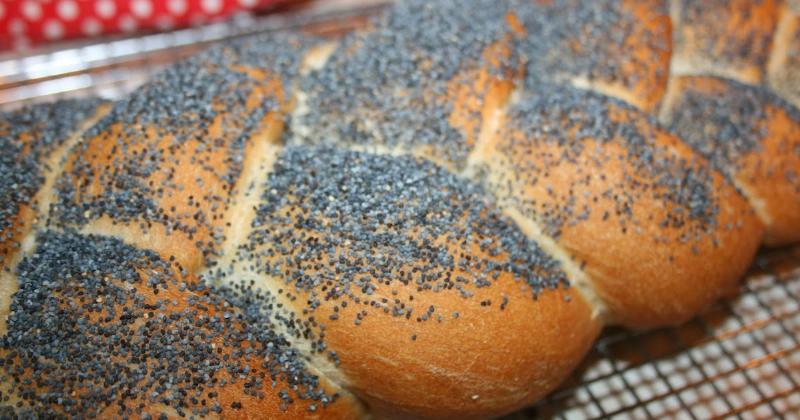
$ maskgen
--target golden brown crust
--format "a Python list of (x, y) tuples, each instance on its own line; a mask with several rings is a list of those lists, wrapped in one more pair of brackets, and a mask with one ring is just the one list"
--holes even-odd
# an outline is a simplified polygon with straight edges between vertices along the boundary
[(38, 208), (46, 203), (38, 203), (40, 190), (54, 171), (58, 170), (58, 165), (54, 165), (61, 157), (63, 147), (68, 147), (74, 136), (87, 128), (89, 123), (108, 110), (101, 100), (91, 98), (82, 100), (67, 100), (30, 106), (7, 114), (0, 114), (0, 149), (2, 153), (0, 160), (0, 175), (5, 179), (0, 188), (0, 269), (11, 263), (17, 250), (21, 247), (20, 241), (33, 227)]
[(750, 199), (766, 226), (765, 242), (770, 245), (788, 244), (800, 240), (800, 134), (800, 111), (762, 88), (743, 85), (732, 81), (710, 77), (681, 77), (673, 80), (672, 92), (663, 112), (664, 119), (675, 132), (707, 158), (720, 170), (728, 174)]
[[(574, 368), (606, 322), (645, 329), (684, 321), (732, 288), (752, 258), (766, 224), (768, 244), (800, 241), (798, 190), (800, 120), (795, 110), (755, 89), (711, 78), (673, 77), (665, 99), (670, 58), (677, 73), (714, 73), (758, 84), (769, 55), (768, 77), (773, 89), (790, 84), (795, 22), (775, 2), (672, 2), (679, 48), (672, 58), (672, 27), (664, 1), (477, 0), (468, 8), (458, 1), (433, 3), (421, 1), (402, 3), (337, 46), (288, 35), (229, 43), (170, 69), (121, 103), (70, 154), (53, 203), (51, 229), (42, 233), (16, 273), (2, 272), (0, 281), (20, 282), (20, 292), (0, 291), (13, 302), (0, 308), (11, 321), (0, 342), (3, 395), (21, 403), (17, 415), (94, 414), (104, 417), (157, 413), (244, 418), (357, 418), (369, 413), (383, 417), (484, 418), (520, 409), (547, 394)], [(757, 151), (737, 156), (735, 175), (691, 136), (719, 129), (714, 118), (697, 118), (706, 99), (744, 90), (758, 92), (753, 106), (714, 105), (715, 111), (754, 128)], [(44, 213), (30, 200), (15, 200), (15, 209), (0, 214), (13, 228), (0, 233), (0, 252), (30, 230), (20, 224)], [(681, 110), (701, 125), (683, 133), (694, 150), (646, 116), (661, 101), (669, 122)], [(36, 149), (34, 136), (19, 136), (21, 155)], [(701, 97), (696, 108), (682, 102), (690, 92)], [(769, 57), (773, 29), (782, 19)]]
[(302, 54), (311, 43), (297, 36), (286, 36), (271, 40), (254, 38), (220, 46), (169, 69), (116, 106), (113, 111), (89, 132), (84, 142), (72, 152), (65, 166), (65, 172), (58, 184), (58, 205), (52, 217), (59, 226), (79, 226), (87, 231), (114, 234), (160, 252), (165, 258), (176, 257), (188, 271), (196, 272), (218, 253), (220, 244), (224, 239), (231, 192), (237, 185), (244, 163), (255, 156), (247, 156), (256, 143), (276, 142), (283, 129), (283, 116), (291, 102), (290, 85), (301, 64)]
[(60, 162), (67, 150), (78, 140), (78, 135), (108, 111), (109, 106), (99, 99), (89, 98), (82, 100), (66, 100), (50, 103), (30, 106), (8, 114), (0, 115), (0, 174), (3, 178), (0, 188), (0, 280), (2, 284), (0, 294), (0, 333), (5, 334), (11, 296), (18, 288), (13, 272), (22, 255), (30, 248), (33, 230), (45, 223), (44, 217), (51, 203), (52, 183), (60, 172)]
[[(591, 316), (592, 309), (578, 292), (561, 290), (544, 292), (535, 301), (510, 278), (499, 278), (495, 286), (477, 291), (468, 303), (451, 295), (417, 293), (413, 287), (398, 288), (401, 294), (415, 294), (418, 307), (433, 306), (445, 315), (446, 321), (421, 323), (409, 322), (379, 313), (367, 317), (356, 329), (349, 323), (330, 323), (327, 332), (328, 343), (340, 353), (340, 368), (353, 382), (352, 389), (366, 401), (377, 414), (396, 416), (419, 416), (429, 418), (485, 418), (515, 411), (540, 399), (558, 385), (578, 363), (599, 333), (600, 323)], [(323, 317), (333, 313), (330, 306), (322, 306), (318, 312)], [(482, 307), (481, 302), (489, 302), (492, 306)], [(458, 319), (452, 319), (452, 314), (458, 312)]]
[(372, 408), (384, 414), (431, 417), (483, 417), (501, 414), (533, 402), (561, 381), (587, 350), (601, 326), (592, 309), (575, 289), (565, 287), (566, 277), (557, 264), (478, 194), (474, 186), (421, 159), (328, 149), (288, 147), (278, 159), (266, 185), (247, 245), (243, 245), (227, 278), (248, 282), (279, 295), (308, 329), (304, 334), (318, 353), (335, 359), (344, 384)]
[(6, 226), (0, 233), (0, 256), (3, 256), (0, 260), (0, 270), (8, 270), (8, 267), (12, 267), (16, 261), (16, 255), (20, 249), (22, 239), (30, 230), (36, 212), (27, 203), (18, 203), (16, 213), (2, 220)]
[(789, 5), (785, 5), (781, 14), (781, 18), (775, 31), (772, 49), (767, 71), (767, 82), (769, 86), (775, 93), (791, 103), (796, 107), (800, 108), (800, 6), (796, 6), (793, 11)]
[(575, 0), (542, 1), (542, 9), (531, 15), (528, 41), (524, 48), (530, 59), (528, 70), (529, 85), (541, 81), (565, 83), (600, 92), (627, 102), (647, 111), (654, 110), (665, 90), (669, 73), (669, 63), (672, 50), (671, 24), (665, 0), (586, 1)]
[[(509, 29), (508, 33), (485, 49), (482, 54), (483, 65), (463, 70), (448, 83), (447, 95), (443, 102), (451, 105), (453, 109), (448, 118), (449, 124), (464, 136), (464, 144), (469, 152), (475, 147), (482, 133), (482, 129), (488, 124), (496, 110), (504, 107), (517, 83), (520, 81), (523, 71), (521, 64), (511, 65), (506, 63), (513, 63), (514, 43), (517, 38), (526, 36), (526, 30), (515, 14), (509, 13), (506, 17)], [(439, 159), (446, 156), (440, 145), (436, 144), (418, 151), (429, 155), (433, 159)], [(460, 168), (465, 162), (447, 162)]]
[(440, 163), (457, 168), (463, 166), (480, 133), (487, 113), (504, 101), (523, 74), (524, 61), (517, 45), (527, 32), (525, 15), (531, 13), (532, 5), (521, 2), (497, 2), (493, 0), (479, 0), (468, 8), (457, 2), (423, 3), (401, 3), (363, 29), (345, 38), (322, 69), (309, 75), (301, 84), (306, 106), (293, 118), (291, 144), (335, 144), (369, 148), (375, 146), (395, 151), (424, 153)]
[[(188, 271), (195, 272), (205, 265), (208, 257), (217, 251), (226, 220), (226, 213), (230, 205), (229, 194), (236, 184), (237, 176), (226, 175), (227, 171), (236, 172), (235, 165), (246, 158), (247, 152), (256, 142), (274, 139), (281, 133), (283, 124), (278, 112), (271, 112), (263, 117), (264, 128), (258, 132), (253, 132), (249, 141), (239, 150), (231, 153), (232, 143), (238, 140), (237, 135), (220, 133), (224, 117), (217, 118), (205, 134), (179, 143), (170, 135), (157, 135), (155, 129), (149, 128), (145, 139), (159, 139), (153, 142), (125, 134), (118, 124), (101, 134), (88, 140), (72, 154), (65, 166), (66, 176), (59, 187), (63, 191), (79, 190), (71, 202), (61, 203), (63, 207), (76, 206), (83, 211), (82, 217), (87, 220), (82, 228), (86, 233), (105, 233), (128, 239), (132, 243), (147, 249), (154, 249), (167, 258), (174, 255)], [(126, 214), (95, 213), (89, 206), (94, 201), (111, 199), (115, 194), (137, 193), (135, 184), (129, 189), (117, 187), (124, 178), (124, 173), (116, 176), (125, 167), (131, 168), (151, 152), (164, 157), (158, 160), (158, 168), (139, 180), (143, 185), (160, 186), (168, 193), (144, 192), (143, 200), (151, 201), (156, 215), (144, 214), (132, 218)], [(210, 139), (223, 139), (223, 146)]]
[(734, 285), (749, 263), (760, 240), (761, 226), (746, 201), (701, 159), (679, 141), (639, 113), (606, 98), (565, 88), (550, 88), (539, 92), (539, 98), (515, 105), (483, 158), (490, 187), (507, 205), (516, 207), (543, 226), (544, 233), (553, 236), (582, 267), (610, 310), (612, 321), (631, 327), (644, 328), (678, 323), (692, 316)]
[(21, 401), (15, 408), (17, 414), (50, 417), (57, 415), (96, 415), (102, 418), (166, 414), (239, 418), (352, 418), (360, 416), (360, 403), (307, 368), (302, 356), (288, 346), (278, 326), (280, 322), (265, 310), (270, 301), (247, 290), (228, 291), (201, 286), (191, 274), (182, 274), (179, 265), (160, 258), (154, 252), (136, 249), (117, 240), (99, 236), (48, 232), (41, 235), (37, 252), (23, 261), (18, 272), (21, 288), (14, 298), (8, 333), (0, 342), (7, 395)]
[(674, 0), (672, 17), (675, 28), (675, 50), (672, 60), (672, 75), (695, 75), (710, 74), (734, 79), (746, 83), (757, 84), (761, 82), (777, 22), (780, 3), (776, 0), (753, 1), (749, 0)]

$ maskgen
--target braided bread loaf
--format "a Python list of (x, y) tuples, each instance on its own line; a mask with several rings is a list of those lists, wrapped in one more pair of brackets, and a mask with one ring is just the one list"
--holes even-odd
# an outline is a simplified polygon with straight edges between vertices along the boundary
[(278, 417), (491, 417), (525, 407), (550, 391), (575, 367), (605, 324), (644, 329), (683, 322), (735, 286), (760, 244), (778, 246), (800, 240), (800, 122), (797, 55), (800, 7), (775, 1), (648, 1), (405, 0), (358, 32), (334, 43), (291, 33), (244, 39), (214, 47), (165, 71), (115, 105), (92, 100), (37, 105), (2, 117), (0, 197), (2, 411), (9, 415), (135, 417), (173, 416), (265, 418)]

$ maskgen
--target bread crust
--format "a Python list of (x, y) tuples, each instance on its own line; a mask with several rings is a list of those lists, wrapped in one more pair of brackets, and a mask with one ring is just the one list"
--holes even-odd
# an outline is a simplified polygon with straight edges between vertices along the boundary
[(0, 170), (7, 178), (0, 189), (0, 265), (0, 269), (14, 266), (15, 256), (22, 246), (21, 241), (30, 231), (36, 222), (37, 209), (47, 204), (37, 202), (43, 197), (38, 197), (40, 190), (55, 173), (64, 148), (75, 142), (74, 137), (84, 130), (108, 109), (105, 103), (94, 98), (82, 100), (67, 100), (30, 106), (16, 111), (0, 115), (0, 149), (3, 155), (0, 164)]
[(800, 240), (800, 134), (800, 111), (762, 88), (749, 86), (725, 79), (698, 76), (694, 77), (679, 77), (673, 80), (673, 93), (664, 110), (665, 122), (680, 136), (731, 178), (750, 200), (766, 227), (765, 244), (775, 246), (789, 244)]
[(524, 48), (530, 59), (527, 71), (528, 87), (532, 91), (539, 82), (564, 83), (612, 96), (647, 111), (655, 110), (664, 92), (669, 76), (669, 66), (672, 49), (672, 27), (666, 1), (658, 0), (638, 0), (584, 2), (579, 0), (556, 0), (552, 1), (540, 1), (540, 10), (529, 15), (531, 22), (527, 24), (531, 33)]
[(708, 74), (729, 78), (751, 84), (759, 84), (762, 80), (780, 10), (780, 2), (776, 0), (753, 1), (747, 0), (713, 0), (709, 1), (675, 0), (672, 16), (675, 27), (675, 48), (671, 71), (673, 75)]
[[(363, 398), (378, 417), (403, 418), (486, 418), (516, 411), (542, 398), (564, 380), (582, 358), (598, 335), (601, 325), (598, 319), (592, 317), (592, 309), (575, 289), (546, 291), (535, 300), (513, 280), (501, 277), (494, 286), (479, 290), (467, 302), (444, 293), (432, 294), (415, 293), (415, 288), (400, 288), (400, 293), (413, 293), (418, 307), (435, 306), (437, 314), (443, 312), (446, 320), (422, 323), (397, 319), (389, 315), (373, 312), (355, 329), (350, 322), (330, 323), (326, 331), (328, 344), (341, 355), (340, 369), (351, 379), (353, 391)], [(323, 306), (318, 313), (322, 318), (333, 313), (330, 306)], [(491, 301), (491, 306), (481, 306), (481, 302)], [(451, 319), (457, 311), (459, 319)]]
[(524, 61), (518, 45), (527, 34), (525, 17), (534, 7), (525, 1), (498, 2), (491, 0), (480, 0), (473, 7), (481, 9), (482, 14), (475, 14), (458, 2), (447, 1), (437, 3), (401, 2), (389, 13), (377, 19), (363, 29), (345, 38), (322, 69), (311, 73), (300, 84), (300, 93), (304, 98), (304, 105), (294, 116), (289, 144), (331, 145), (363, 149), (379, 148), (397, 153), (415, 153), (457, 170), (463, 168), (491, 111), (505, 102), (513, 87), (518, 85), (524, 72)]
[(37, 253), (27, 258), (19, 267), (20, 290), (14, 297), (8, 332), (0, 344), (8, 395), (16, 399), (18, 413), (45, 417), (87, 415), (109, 418), (166, 414), (172, 416), (221, 416), (232, 418), (276, 417), (297, 418), (353, 418), (362, 416), (361, 405), (350, 395), (306, 367), (303, 358), (287, 347), (277, 321), (267, 312), (253, 312), (261, 303), (256, 295), (246, 290), (231, 293), (202, 286), (193, 275), (184, 273), (179, 264), (160, 258), (155, 252), (133, 248), (116, 239), (67, 231), (63, 233), (48, 232), (41, 236)]
[(262, 158), (251, 153), (262, 143), (277, 142), (284, 128), (284, 116), (293, 102), (292, 84), (301, 67), (304, 53), (316, 42), (296, 35), (281, 35), (268, 40), (258, 36), (219, 46), (182, 62), (162, 73), (127, 99), (116, 104), (112, 112), (86, 133), (84, 141), (70, 153), (58, 186), (58, 203), (51, 216), (57, 226), (79, 227), (85, 231), (110, 234), (158, 251), (166, 258), (175, 257), (187, 271), (197, 272), (219, 254), (229, 219), (232, 191), (237, 188), (242, 169), (252, 160)]
[[(790, 79), (794, 16), (776, 2), (709, 2), (707, 11), (681, 0), (667, 1), (478, 0), (474, 2), (409, 0), (340, 41), (324, 43), (298, 35), (278, 34), (229, 42), (170, 68), (114, 107), (110, 114), (56, 153), (41, 151), (58, 142), (12, 130), (0, 120), (0, 140), (18, 145), (12, 161), (0, 154), (0, 174), (23, 175), (27, 193), (13, 197), (11, 210), (0, 208), (0, 251), (14, 254), (0, 273), (0, 314), (10, 320), (0, 339), (0, 389), (19, 415), (218, 415), (235, 418), (486, 418), (515, 411), (543, 397), (569, 375), (606, 324), (642, 329), (681, 323), (735, 287), (760, 243), (777, 244), (800, 241), (798, 184), (800, 119), (791, 106), (758, 88), (695, 73), (722, 75), (749, 82), (782, 86)], [(696, 138), (730, 122), (737, 133), (752, 130), (753, 149), (733, 149)], [(659, 105), (668, 130), (650, 117)], [(713, 101), (730, 95), (754, 101)], [(690, 94), (700, 97), (693, 107), (683, 103)], [(688, 129), (682, 111), (699, 126)]]
[(379, 415), (436, 418), (482, 418), (509, 412), (531, 403), (564, 379), (597, 335), (602, 324), (577, 289), (565, 288), (566, 274), (494, 208), (474, 194), (470, 184), (419, 158), (292, 146), (282, 154), (263, 189), (262, 200), (247, 245), (241, 247), (227, 279), (253, 279), (257, 287), (274, 292), (296, 314), (316, 352), (335, 358), (341, 381)]
[(782, 10), (781, 17), (774, 34), (771, 54), (767, 69), (767, 83), (772, 91), (791, 103), (796, 107), (800, 109), (800, 6), (795, 6), (794, 10), (790, 5), (785, 5)]
[(5, 178), (0, 186), (0, 284), (0, 333), (6, 333), (6, 320), (9, 312), (11, 296), (16, 292), (18, 286), (13, 272), (21, 258), (33, 248), (31, 234), (33, 230), (46, 224), (46, 217), (51, 201), (53, 183), (61, 171), (60, 162), (66, 152), (79, 138), (81, 133), (108, 111), (108, 104), (95, 98), (79, 100), (67, 100), (30, 106), (0, 116), (0, 171)]
[(724, 178), (673, 136), (632, 108), (614, 100), (564, 87), (552, 87), (541, 92), (541, 99), (515, 105), (483, 158), (489, 175), (489, 186), (507, 205), (516, 207), (542, 225), (545, 233), (554, 237), (582, 268), (610, 310), (610, 322), (641, 329), (683, 322), (735, 286), (749, 263), (760, 241), (762, 227), (749, 205)]

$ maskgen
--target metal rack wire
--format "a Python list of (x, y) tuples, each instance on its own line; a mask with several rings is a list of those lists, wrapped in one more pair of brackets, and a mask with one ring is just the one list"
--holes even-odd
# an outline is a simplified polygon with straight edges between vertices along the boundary
[[(680, 327), (647, 332), (633, 332), (611, 328), (603, 334), (581, 366), (558, 390), (536, 406), (507, 417), (511, 419), (545, 418), (576, 419), (620, 417), (645, 418), (800, 418), (800, 248), (762, 253), (738, 296), (720, 302), (692, 321)], [(359, 25), (364, 18), (386, 4), (389, 0), (328, 0), (289, 10), (277, 15), (243, 18), (222, 24), (137, 37), (65, 44), (20, 55), (9, 53), (0, 54), (0, 110), (9, 110), (32, 102), (47, 101), (62, 97), (94, 95), (115, 99), (130, 91), (165, 66), (214, 42), (255, 33), (295, 28), (332, 37)]]
[(206, 47), (212, 43), (249, 35), (288, 29), (297, 29), (323, 36), (336, 36), (358, 25), (368, 16), (387, 4), (390, 0), (327, 0), (323, 2), (302, 2), (281, 12), (260, 17), (241, 15), (231, 21), (169, 32), (91, 41), (64, 43), (20, 55), (12, 52), (0, 53), (0, 111), (10, 110), (31, 103), (69, 97), (93, 95), (115, 100), (143, 83), (166, 66)]
[(516, 418), (542, 417), (563, 419), (624, 417), (645, 418), (673, 417), (699, 419), (712, 418), (800, 418), (800, 248), (762, 253), (750, 274), (742, 285), (740, 294), (720, 302), (692, 321), (679, 327), (640, 333), (614, 329), (605, 332), (576, 373), (556, 392), (532, 409), (520, 414)]

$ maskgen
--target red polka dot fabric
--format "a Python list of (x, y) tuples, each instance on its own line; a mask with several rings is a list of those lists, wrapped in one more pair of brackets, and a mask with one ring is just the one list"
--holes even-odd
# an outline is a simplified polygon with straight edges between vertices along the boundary
[(143, 30), (166, 30), (222, 20), (237, 12), (258, 10), (285, 0), (24, 0), (10, 1), (0, 0), (0, 49), (24, 49), (32, 45), (65, 39), (122, 33), (130, 33)]

